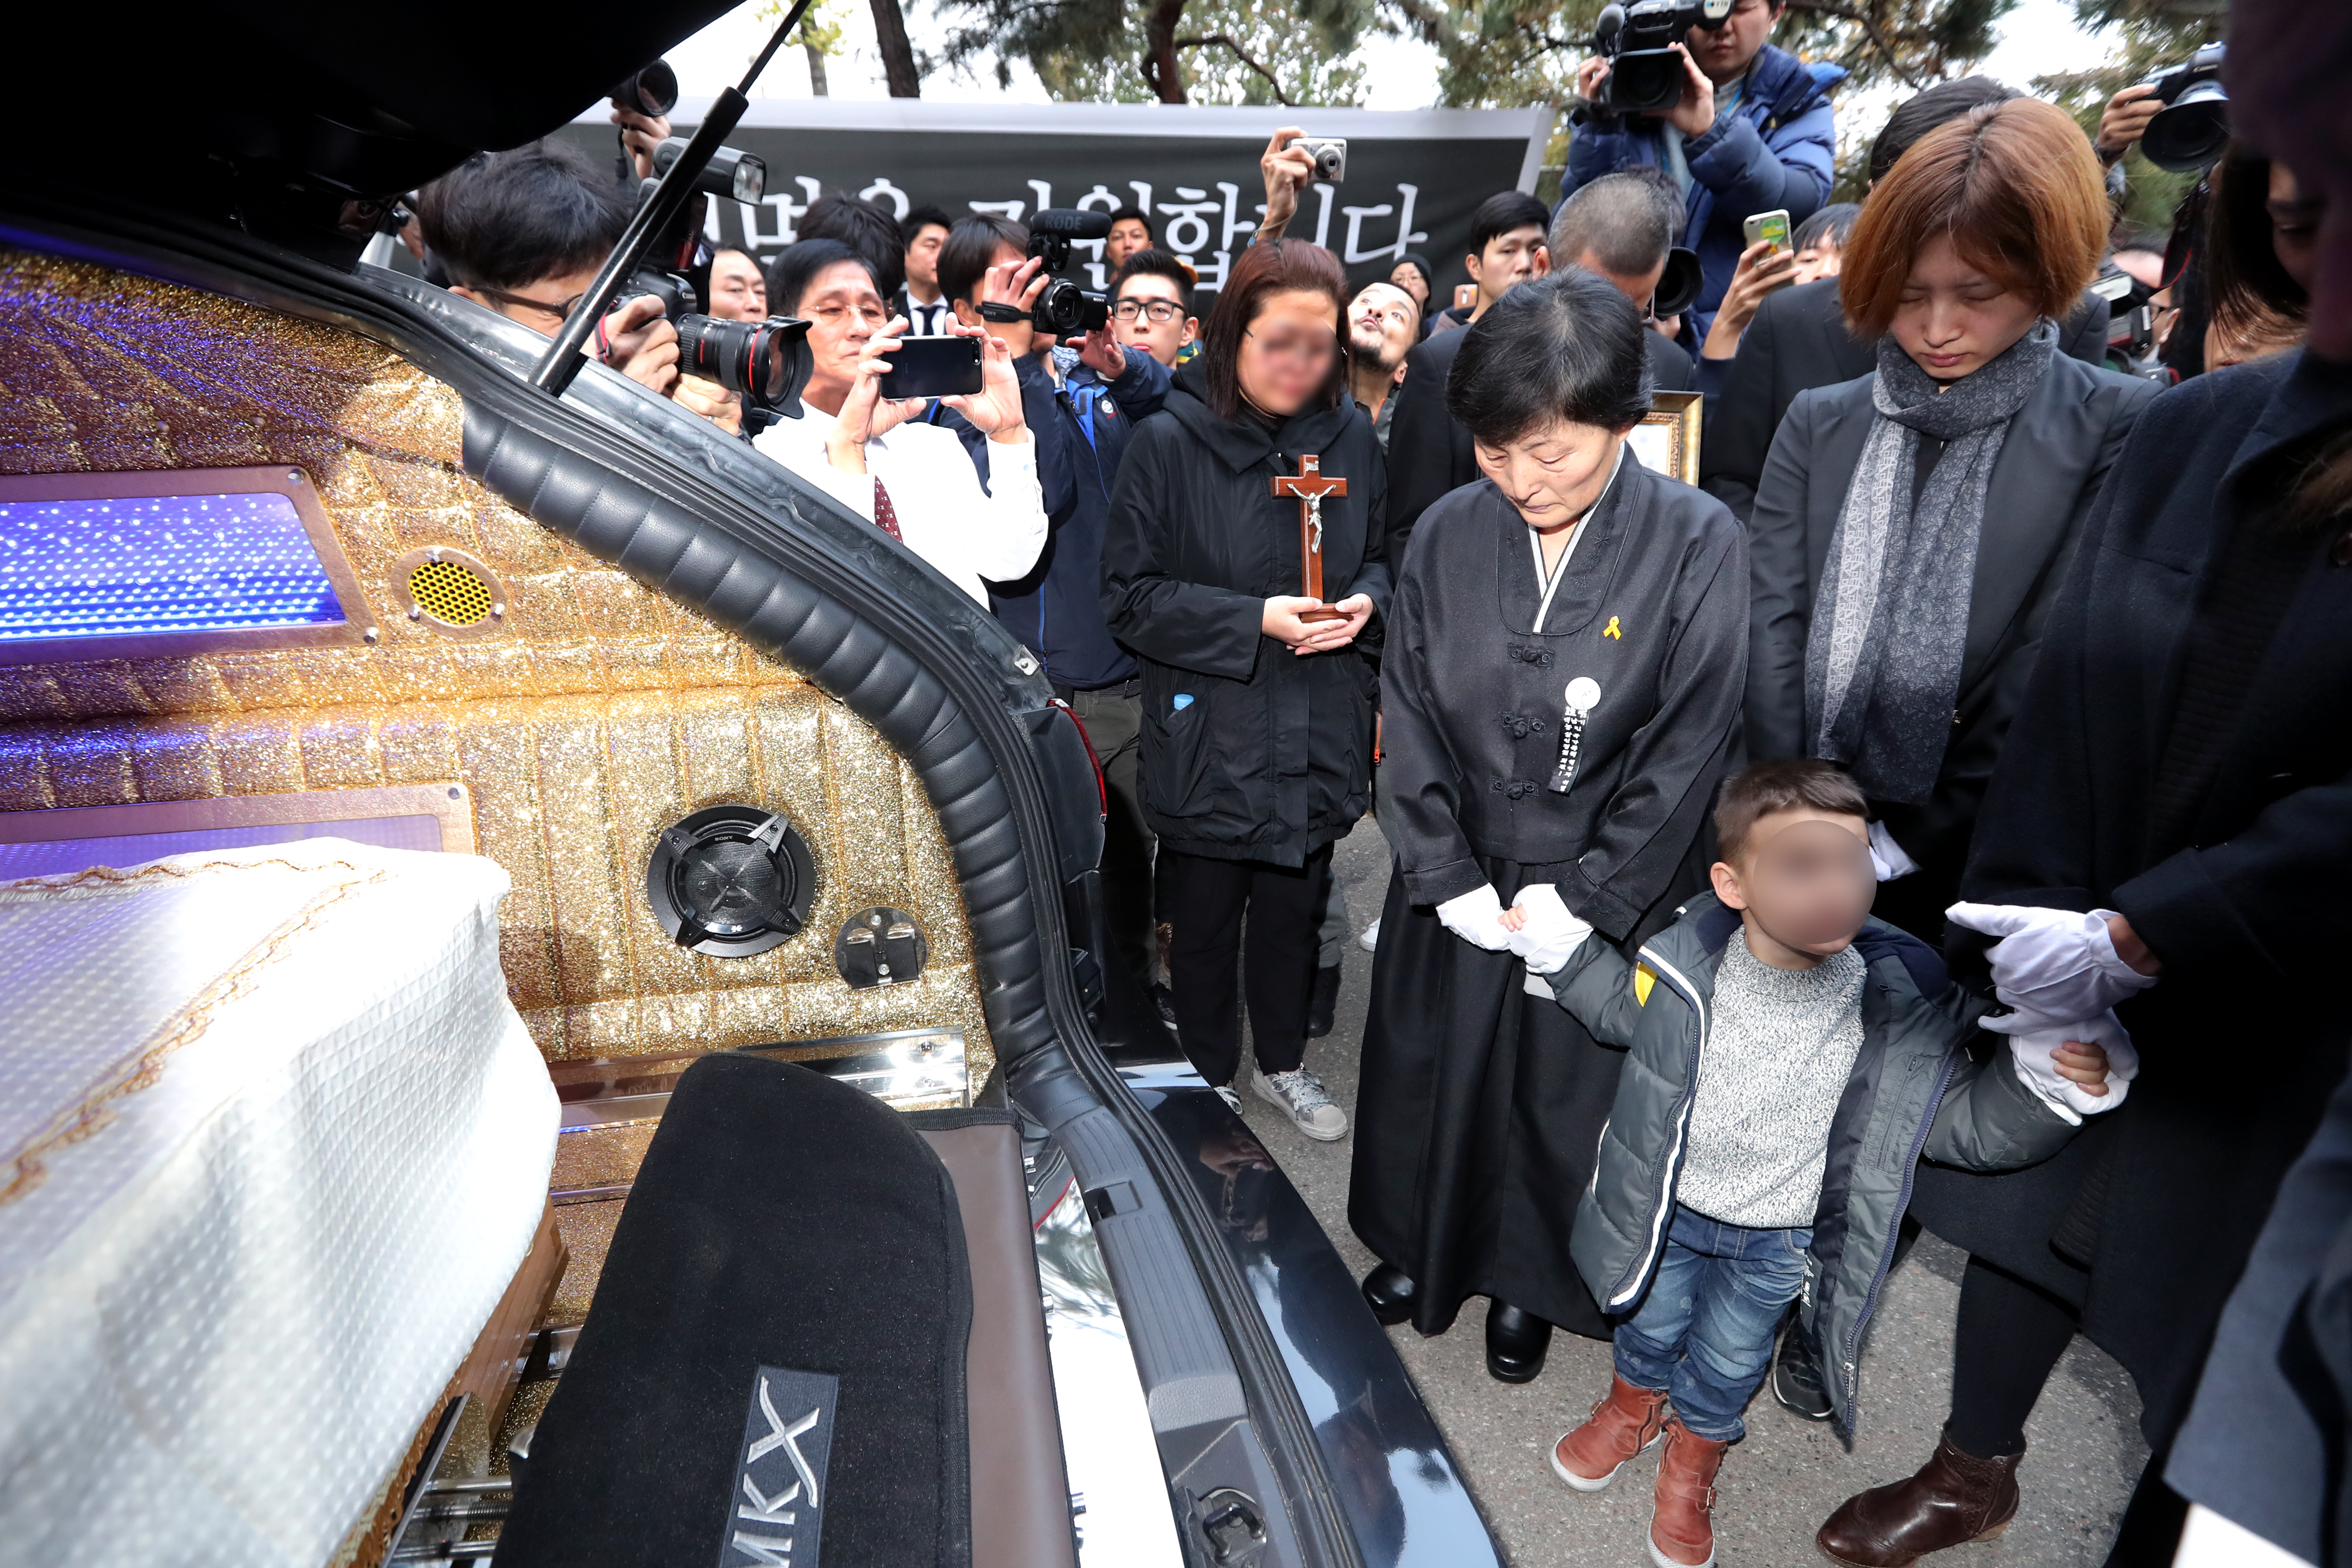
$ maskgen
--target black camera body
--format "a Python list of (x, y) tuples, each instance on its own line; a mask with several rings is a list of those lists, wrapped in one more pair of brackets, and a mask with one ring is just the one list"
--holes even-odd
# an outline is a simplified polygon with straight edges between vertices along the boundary
[(760, 323), (724, 320), (699, 313), (699, 297), (692, 280), (677, 273), (641, 270), (629, 279), (615, 297), (615, 308), (648, 293), (659, 299), (678, 336), (680, 370), (713, 382), (742, 397), (747, 408), (798, 418), (798, 397), (814, 365), (806, 343), (807, 321), (773, 316)]
[(1610, 61), (1611, 68), (1592, 100), (1593, 112), (1602, 117), (1655, 113), (1671, 109), (1681, 98), (1685, 77), (1682, 58), (1673, 50), (1692, 27), (1717, 30), (1729, 19), (1734, 0), (1635, 0), (1630, 5), (1612, 2), (1601, 11), (1594, 27), (1595, 52)]
[[(1035, 212), (1029, 221), (1028, 256), (1041, 258), (1046, 272), (1059, 272), (1067, 266), (1073, 240), (1108, 238), (1112, 225), (1108, 215), (1095, 211), (1047, 208)], [(1107, 296), (1084, 290), (1075, 283), (1056, 278), (1048, 283), (1031, 309), (1034, 328), (1065, 338), (1105, 328), (1109, 321)]]
[(2198, 48), (2186, 62), (2158, 69), (2143, 80), (2166, 106), (2151, 119), (2139, 142), (2144, 155), (2158, 167), (2178, 173), (2205, 170), (2220, 158), (2228, 142), (2227, 92), (2220, 79), (2226, 46), (2218, 42)]

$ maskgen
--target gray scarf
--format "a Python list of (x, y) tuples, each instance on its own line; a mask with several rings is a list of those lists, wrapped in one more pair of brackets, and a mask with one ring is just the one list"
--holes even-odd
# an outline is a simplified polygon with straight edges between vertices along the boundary
[[(1941, 389), (1888, 335), (1880, 340), (1874, 391), (1874, 419), (1853, 473), (1815, 599), (1806, 656), (1806, 712), (1814, 754), (1847, 766), (1870, 797), (1895, 803), (1922, 803), (1933, 790), (1952, 729), (1987, 487), (2011, 419), (2046, 374), (2058, 339), (2054, 323), (2044, 320), (2000, 356), (1973, 374)], [(1948, 445), (1913, 505), (1920, 437), (1940, 438)]]

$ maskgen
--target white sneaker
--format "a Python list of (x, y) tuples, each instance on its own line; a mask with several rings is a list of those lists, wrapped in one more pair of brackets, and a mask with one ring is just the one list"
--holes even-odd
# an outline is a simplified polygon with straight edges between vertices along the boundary
[(1239, 1114), (1243, 1108), (1237, 1094), (1229, 1085), (1213, 1086), (1213, 1090), (1232, 1110)]
[(1347, 1117), (1330, 1100), (1320, 1079), (1303, 1068), (1284, 1073), (1270, 1073), (1261, 1070), (1254, 1075), (1254, 1086), (1257, 1095), (1283, 1110), (1303, 1134), (1318, 1141), (1333, 1142), (1346, 1135), (1349, 1125)]
[(1376, 918), (1374, 921), (1359, 935), (1358, 940), (1359, 944), (1365, 952), (1376, 952), (1381, 919)]

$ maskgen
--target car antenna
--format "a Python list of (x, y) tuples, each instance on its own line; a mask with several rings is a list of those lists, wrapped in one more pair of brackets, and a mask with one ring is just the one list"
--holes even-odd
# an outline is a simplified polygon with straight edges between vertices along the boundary
[(813, 1), (796, 0), (766, 45), (751, 63), (740, 84), (722, 89), (685, 149), (660, 178), (650, 198), (644, 203), (532, 374), (532, 384), (561, 398), (586, 360), (581, 350), (625, 283), (635, 272), (658, 235), (663, 234), (695, 193), (698, 179), (749, 106), (748, 92)]

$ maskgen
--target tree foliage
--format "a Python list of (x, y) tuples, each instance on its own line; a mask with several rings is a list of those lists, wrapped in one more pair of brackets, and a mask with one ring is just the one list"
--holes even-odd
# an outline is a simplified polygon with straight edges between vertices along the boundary
[(1353, 105), (1360, 101), (1365, 71), (1353, 51), (1372, 18), (1370, 0), (1139, 0), (1132, 7), (1121, 0), (943, 0), (942, 10), (965, 18), (948, 37), (945, 62), (961, 66), (991, 55), (1001, 84), (1009, 84), (1011, 60), (1025, 60), (1056, 100), (1160, 101), (1245, 104)]
[[(2096, 69), (2037, 77), (2031, 84), (2034, 91), (2061, 104), (2095, 135), (2105, 103), (2115, 92), (2162, 67), (2185, 61), (2199, 46), (2222, 38), (2227, 0), (2074, 0), (2075, 19), (2085, 28), (2110, 29), (2116, 44), (2108, 60)], [(2171, 226), (2173, 212), (2199, 178), (2195, 174), (2177, 174), (2156, 168), (2135, 146), (2125, 161), (2129, 195), (2121, 223), (2128, 228), (2160, 236)]]

